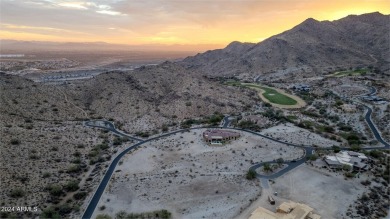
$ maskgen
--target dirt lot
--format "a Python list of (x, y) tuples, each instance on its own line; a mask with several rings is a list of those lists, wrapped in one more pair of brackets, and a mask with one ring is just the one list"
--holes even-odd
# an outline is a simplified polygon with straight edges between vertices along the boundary
[(276, 206), (277, 205), (286, 200), (290, 200), (306, 204), (312, 207), (324, 218), (343, 218), (350, 204), (351, 204), (365, 191), (364, 186), (360, 184), (361, 179), (351, 179), (345, 180), (342, 175), (303, 165), (281, 177), (275, 180), (275, 184), (271, 185), (273, 192), (278, 192), (277, 201)]
[[(177, 134), (167, 138), (145, 144), (142, 148), (123, 158), (123, 163), (116, 168), (116, 172), (102, 197), (94, 214), (108, 214), (112, 216), (122, 210), (129, 212), (141, 212), (162, 209), (166, 209), (172, 212), (175, 218), (232, 218), (236, 216), (261, 194), (261, 188), (258, 181), (249, 181), (245, 179), (245, 174), (253, 162), (274, 160), (281, 157), (286, 160), (298, 158), (304, 154), (302, 150), (287, 146), (249, 134), (241, 132), (241, 138), (223, 146), (210, 146), (204, 143), (201, 136), (204, 129)], [(102, 205), (107, 207), (103, 210), (99, 210)]]
[(301, 145), (301, 144), (308, 145), (316, 145), (320, 147), (330, 147), (334, 145), (341, 146), (339, 142), (327, 139), (317, 134), (311, 132), (305, 129), (300, 128), (288, 123), (289, 124), (283, 124), (266, 129), (261, 132), (261, 134), (267, 135), (271, 137), (286, 141), (287, 142), (296, 144)]

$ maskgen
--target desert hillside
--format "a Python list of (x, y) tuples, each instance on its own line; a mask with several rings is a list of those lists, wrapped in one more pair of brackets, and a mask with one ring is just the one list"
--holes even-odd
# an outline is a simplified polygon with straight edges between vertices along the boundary
[(2, 139), (0, 144), (1, 156), (1, 166), (6, 167), (1, 176), (1, 181), (5, 189), (0, 194), (1, 200), (8, 204), (41, 206), (42, 210), (56, 203), (64, 211), (70, 208), (76, 212), (88, 192), (92, 190), (114, 154), (119, 151), (123, 140), (105, 132), (83, 126), (82, 120), (102, 118), (112, 120), (123, 130), (132, 133), (143, 132), (149, 135), (160, 133), (163, 127), (178, 126), (187, 118), (207, 117), (216, 113), (235, 113), (254, 105), (256, 96), (245, 90), (224, 86), (216, 82), (211, 82), (184, 69), (177, 65), (168, 62), (160, 65), (145, 67), (132, 72), (110, 72), (87, 80), (58, 85), (36, 83), (18, 76), (4, 74), (0, 74), (0, 122)]
[(327, 72), (337, 68), (346, 68), (372, 65), (379, 68), (383, 71), (389, 73), (389, 67), (390, 57), (388, 52), (390, 48), (389, 35), (390, 25), (389, 16), (377, 12), (358, 16), (351, 15), (336, 21), (320, 21), (310, 18), (293, 28), (280, 34), (276, 35), (256, 44), (233, 42), (223, 49), (210, 51), (187, 58), (183, 60), (182, 65), (187, 68), (196, 70), (203, 74), (216, 75), (234, 75), (246, 73), (256, 74), (255, 75), (273, 72), (283, 70), (290, 72), (314, 71)]
[[(100, 75), (94, 79), (88, 81), (82, 86), (76, 85), (71, 89), (66, 89), (68, 94), (78, 99), (83, 108), (88, 111), (92, 117), (102, 117), (114, 120), (124, 124), (124, 129), (130, 132), (138, 131), (142, 130), (149, 131), (162, 126), (180, 122), (184, 119), (207, 116), (211, 115), (215, 112), (226, 113), (238, 112), (245, 107), (251, 106), (254, 102), (255, 95), (251, 95), (250, 91), (223, 86), (217, 82), (211, 82), (173, 63), (167, 62), (157, 66), (149, 66), (138, 69), (130, 73), (118, 72), (112, 72)], [(83, 91), (81, 93), (77, 87)]]
[[(1, 96), (1, 113), (37, 120), (51, 121), (60, 120), (80, 120), (90, 118), (104, 118), (128, 124), (125, 126), (132, 126), (129, 131), (139, 131), (143, 129), (149, 129), (157, 128), (170, 121), (179, 122), (186, 118), (207, 116), (216, 112), (227, 113), (238, 112), (254, 102), (253, 97), (247, 90), (223, 86), (218, 83), (206, 80), (175, 64), (167, 62), (161, 65), (144, 67), (131, 72), (109, 72), (98, 76), (92, 79), (61, 85), (51, 85), (36, 83), (23, 78), (9, 75), (1, 74), (1, 85), (2, 89)], [(134, 127), (138, 124), (139, 128)], [(153, 118), (162, 118), (157, 120)]]

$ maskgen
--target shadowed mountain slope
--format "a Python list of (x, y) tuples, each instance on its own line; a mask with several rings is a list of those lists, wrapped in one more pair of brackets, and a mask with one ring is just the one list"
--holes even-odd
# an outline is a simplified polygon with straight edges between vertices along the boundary
[(390, 31), (390, 16), (381, 14), (377, 12), (358, 16), (351, 15), (339, 20), (333, 21), (320, 21), (310, 18), (306, 20), (292, 29), (271, 37), (257, 44), (233, 42), (223, 49), (210, 51), (184, 59), (181, 63), (184, 67), (195, 70), (204, 74), (217, 75), (230, 75), (246, 73), (251, 73), (255, 74), (272, 72), (283, 69), (290, 69), (305, 68), (311, 71), (316, 70), (322, 70), (337, 67), (356, 67), (369, 65), (373, 65), (380, 68), (384, 71), (388, 71), (390, 59), (389, 57), (390, 45), (389, 35)]

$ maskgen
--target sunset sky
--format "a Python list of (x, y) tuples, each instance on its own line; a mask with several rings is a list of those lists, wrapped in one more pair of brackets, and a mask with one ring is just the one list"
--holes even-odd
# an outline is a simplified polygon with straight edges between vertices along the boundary
[(359, 14), (378, 11), (384, 14), (390, 14), (390, 1), (362, 0), (262, 0), (174, 0), (50, 0), (0, 0), (0, 39), (70, 42), (95, 42), (99, 41), (111, 43), (136, 45), (145, 44), (182, 44), (186, 45), (209, 44), (213, 46), (225, 45), (232, 41), (257, 42), (291, 28), (310, 17), (320, 20), (335, 20), (351, 14)]

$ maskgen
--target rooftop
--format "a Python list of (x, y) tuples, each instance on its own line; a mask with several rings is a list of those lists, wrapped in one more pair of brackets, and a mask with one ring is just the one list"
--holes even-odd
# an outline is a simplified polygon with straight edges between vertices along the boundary
[(352, 167), (353, 166), (360, 167), (358, 168), (362, 168), (367, 165), (361, 162), (367, 159), (367, 158), (364, 154), (351, 151), (342, 151), (332, 156), (326, 156), (325, 159), (326, 162), (331, 165), (333, 164), (336, 165), (340, 165), (344, 164)]
[(217, 139), (217, 138), (219, 139), (233, 137), (239, 137), (240, 135), (239, 133), (227, 130), (213, 129), (215, 130), (206, 130), (203, 134), (204, 137), (208, 139), (212, 139), (210, 138)]

